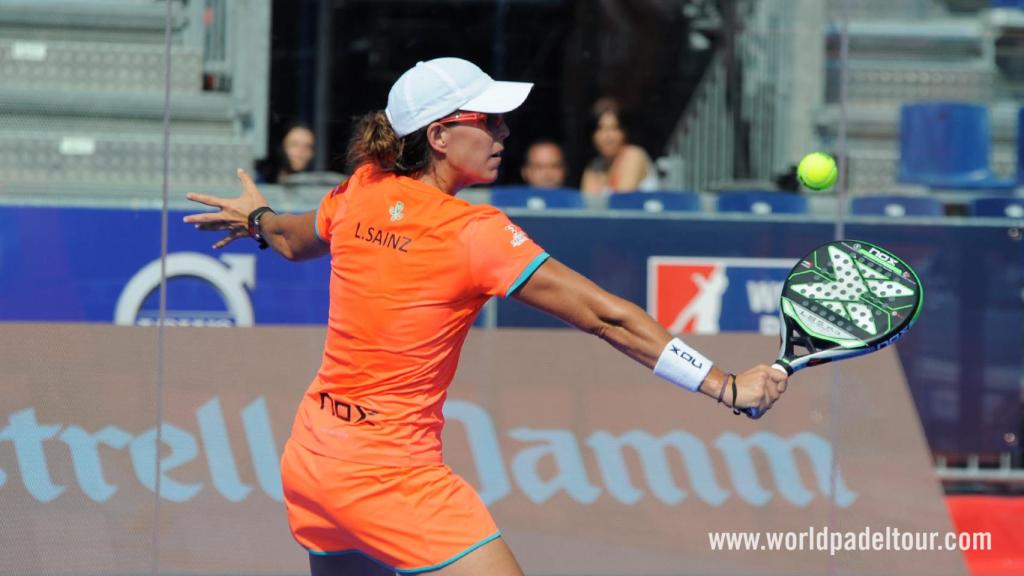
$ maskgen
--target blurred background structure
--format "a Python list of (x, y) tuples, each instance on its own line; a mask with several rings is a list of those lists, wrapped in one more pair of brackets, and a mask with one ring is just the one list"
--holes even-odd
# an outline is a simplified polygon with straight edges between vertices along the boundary
[[(955, 520), (985, 527), (1020, 507), (1024, 480), (1024, 192), (1024, 1), (995, 0), (169, 0), (0, 0), (0, 334), (14, 325), (60, 323), (204, 326), (323, 325), (326, 313), (326, 262), (291, 266), (236, 243), (224, 258), (208, 249), (209, 239), (180, 224), (189, 190), (231, 196), (237, 189), (234, 169), (289, 161), (288, 128), (308, 126), (305, 160), (261, 188), (278, 211), (308, 211), (352, 169), (343, 160), (354, 117), (383, 106), (392, 81), (417, 61), (450, 54), (472, 60), (496, 78), (536, 82), (528, 103), (506, 119), (512, 131), (498, 182), (462, 193), (471, 202), (490, 202), (504, 209), (548, 250), (606, 288), (640, 304), (668, 326), (692, 306), (693, 319), (716, 309), (713, 321), (681, 323), (686, 334), (776, 333), (777, 290), (792, 260), (837, 233), (884, 244), (920, 270), (927, 302), (920, 325), (896, 350), (929, 452), (931, 472), (944, 491)], [(626, 141), (647, 151), (655, 190), (579, 193), (583, 169), (602, 161), (594, 145), (593, 103), (609, 96), (622, 105), (618, 120)], [(563, 151), (566, 181), (559, 189), (530, 188), (520, 177), (527, 150), (536, 141), (556, 142)], [(481, 330), (558, 328), (560, 324), (511, 300), (489, 303), (477, 323)], [(794, 174), (798, 160), (816, 149), (840, 159), (840, 181), (833, 190), (815, 193), (801, 188)], [(23, 389), (0, 409), (0, 463), (11, 475), (15, 442), (4, 435), (7, 419), (38, 399)], [(968, 557), (973, 574), (1024, 574), (1024, 560), (1011, 554), (998, 561)], [(706, 294), (682, 273), (728, 278), (720, 292)], [(166, 192), (171, 210), (169, 253), (160, 252), (161, 205)], [(161, 258), (169, 276), (165, 310), (159, 296)], [(9, 553), (0, 526), (0, 575)], [(962, 494), (1001, 498), (965, 505)], [(851, 407), (831, 408), (834, 421)], [(844, 384), (837, 370), (832, 393)], [(746, 564), (730, 574), (754, 573)]]

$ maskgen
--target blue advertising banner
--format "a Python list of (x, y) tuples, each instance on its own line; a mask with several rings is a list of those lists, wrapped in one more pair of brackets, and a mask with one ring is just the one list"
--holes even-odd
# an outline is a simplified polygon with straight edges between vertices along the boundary
[(648, 259), (647, 293), (647, 312), (675, 334), (681, 333), (758, 332), (765, 334), (779, 334), (778, 312), (783, 282), (796, 260), (779, 259), (663, 257), (655, 256)]
[[(0, 321), (74, 321), (148, 325), (156, 321), (159, 305), (161, 212), (157, 211), (2, 207), (0, 234)], [(314, 324), (327, 322), (329, 263), (327, 259), (296, 263), (259, 251), (251, 240), (236, 241), (220, 252), (210, 249), (219, 235), (199, 232), (181, 221), (186, 212), (172, 212), (169, 217), (168, 289), (167, 302), (169, 325), (223, 326), (265, 324)]]
[[(1018, 451), (1021, 426), (1019, 402), (1024, 338), (1024, 247), (1019, 229), (1007, 224), (930, 223), (914, 225), (877, 220), (848, 222), (846, 236), (883, 245), (912, 265), (919, 274), (925, 290), (924, 307), (917, 326), (897, 347), (930, 441), (934, 450)], [(665, 325), (683, 333), (750, 332), (775, 333), (779, 289), (789, 267), (811, 248), (832, 239), (833, 224), (820, 220), (773, 218), (745, 219), (687, 215), (652, 217), (546, 214), (510, 211), (514, 220), (550, 253), (608, 290), (645, 308)], [(157, 317), (160, 270), (160, 213), (156, 211), (20, 207), (0, 208), (0, 321), (43, 321), (154, 324)], [(201, 233), (180, 220), (187, 212), (170, 213), (167, 310), (169, 323), (178, 325), (243, 326), (266, 324), (324, 324), (327, 318), (329, 263), (326, 259), (297, 263), (257, 250), (253, 241), (237, 241), (222, 251), (212, 251), (215, 234)], [(495, 316), (498, 327), (563, 327), (562, 322), (510, 299), (497, 302)]]
[[(887, 248), (914, 267), (924, 286), (924, 305), (916, 327), (896, 346), (933, 451), (1019, 452), (1021, 429), (1020, 391), (1024, 358), (1024, 244), (1019, 221), (977, 223), (950, 218), (948, 225), (932, 220), (922, 223), (883, 219), (851, 219), (846, 225), (846, 238), (864, 240)], [(812, 248), (833, 239), (834, 223), (805, 217), (742, 218), (701, 215), (675, 215), (668, 217), (613, 217), (535, 216), (522, 211), (513, 219), (551, 254), (607, 289), (652, 311), (665, 307), (661, 320), (666, 326), (703, 282), (705, 308), (720, 308), (720, 330), (758, 330), (749, 326), (763, 321), (760, 295), (772, 278), (784, 278), (786, 261), (791, 265)], [(498, 326), (560, 326), (561, 322), (512, 300), (498, 303)], [(655, 288), (649, 285), (652, 263), (679, 261), (690, 279), (664, 278)], [(717, 274), (725, 278), (716, 282), (707, 280)], [(695, 319), (686, 325), (695, 330)], [(705, 279), (693, 280), (694, 273)]]

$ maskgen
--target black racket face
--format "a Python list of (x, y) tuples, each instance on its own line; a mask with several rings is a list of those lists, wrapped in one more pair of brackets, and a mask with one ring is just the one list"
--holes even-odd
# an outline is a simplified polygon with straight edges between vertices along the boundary
[(915, 272), (899, 258), (882, 248), (863, 241), (843, 240), (822, 245), (800, 260), (790, 273), (783, 287), (781, 311), (788, 329), (796, 325), (801, 333), (812, 340), (811, 350), (826, 347), (837, 347), (853, 350), (880, 346), (897, 338), (916, 321), (923, 299), (923, 290)]

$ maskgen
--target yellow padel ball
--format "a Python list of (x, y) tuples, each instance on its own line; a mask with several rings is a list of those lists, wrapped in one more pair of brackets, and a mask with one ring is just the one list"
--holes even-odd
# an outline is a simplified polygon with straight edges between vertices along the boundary
[(800, 181), (806, 188), (817, 191), (825, 190), (831, 187), (836, 181), (838, 174), (836, 160), (829, 155), (822, 152), (815, 152), (805, 156), (798, 165), (797, 174)]

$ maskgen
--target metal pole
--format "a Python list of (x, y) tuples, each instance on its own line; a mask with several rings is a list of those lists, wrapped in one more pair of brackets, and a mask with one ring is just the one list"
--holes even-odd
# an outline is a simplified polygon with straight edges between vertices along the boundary
[(837, 211), (834, 235), (835, 240), (841, 240), (845, 235), (844, 217), (848, 163), (848, 151), (847, 134), (848, 122), (847, 91), (849, 47), (849, 21), (845, 8), (845, 3), (839, 3), (842, 7), (839, 62), (839, 103), (840, 115), (837, 138), (838, 170), (839, 176), (836, 189), (837, 193)]
[[(848, 36), (849, 22), (845, 1), (840, 3), (841, 29), (839, 63), (840, 68), (839, 89), (840, 118), (837, 141), (838, 165), (839, 176), (837, 190), (837, 214), (834, 233), (834, 240), (840, 240), (845, 236), (844, 217), (845, 187), (847, 163), (847, 79), (849, 48)], [(836, 493), (839, 470), (839, 421), (841, 412), (840, 401), (842, 379), (840, 367), (834, 364), (830, 408), (830, 439), (833, 449), (833, 455), (830, 470), (830, 494), (828, 514), (828, 526), (831, 532), (836, 520)], [(838, 568), (833, 555), (829, 554), (826, 558), (828, 575), (836, 575)]]
[(333, 56), (333, 46), (334, 8), (332, 0), (319, 0), (318, 11), (318, 20), (314, 111), (315, 157), (314, 166), (316, 171), (327, 171), (328, 140), (331, 100), (331, 91)]
[(742, 120), (742, 75), (740, 67), (740, 58), (737, 52), (737, 37), (741, 32), (739, 23), (738, 6), (740, 0), (728, 0), (725, 6), (725, 58), (728, 111), (731, 117), (734, 140), (733, 156), (734, 160), (732, 177), (737, 178), (747, 178), (749, 174), (749, 166), (746, 147), (748, 143), (743, 132), (744, 128)]
[(171, 129), (171, 108), (172, 54), (171, 50), (172, 38), (173, 0), (165, 0), (164, 85), (162, 192), (161, 225), (160, 230), (160, 268), (159, 309), (157, 331), (157, 385), (155, 403), (156, 432), (153, 449), (154, 463), (154, 487), (153, 520), (151, 548), (151, 574), (155, 576), (159, 574), (161, 513), (161, 458), (163, 402), (165, 383), (165, 325), (167, 305), (167, 274), (169, 186), (171, 155), (170, 133)]

